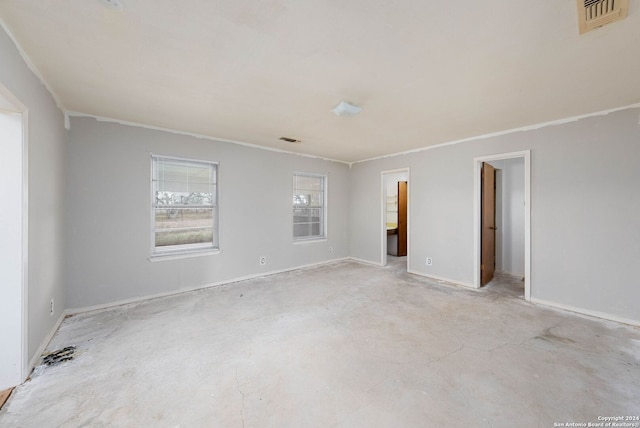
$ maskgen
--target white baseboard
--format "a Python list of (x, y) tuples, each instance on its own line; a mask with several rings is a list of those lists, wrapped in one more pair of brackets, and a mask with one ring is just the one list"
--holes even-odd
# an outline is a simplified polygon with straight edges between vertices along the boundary
[[(244, 276), (199, 286), (127, 299), (117, 301), (104, 304), (78, 308), (66, 309), (60, 316), (49, 333), (41, 343), (29, 362), (28, 374), (30, 374), (62, 323), (67, 316), (90, 312), (103, 311), (116, 307), (140, 302), (224, 285), (257, 278), (303, 269), (333, 264), (345, 261), (351, 261), (371, 266), (382, 267), (382, 264), (352, 257), (341, 258), (288, 268)], [(634, 326), (640, 326), (640, 320), (634, 320), (610, 314), (571, 306), (532, 297), (530, 301), (535, 304), (568, 311), (588, 316)], [(434, 280), (445, 285), (456, 286), (478, 291), (476, 287), (471, 284), (433, 275), (428, 275), (408, 269), (409, 273)]]
[(536, 304), (564, 310), (588, 316), (634, 326), (640, 326), (640, 320), (634, 320), (617, 316), (612, 314), (580, 308), (554, 302), (539, 299), (532, 297), (530, 302)]
[(351, 257), (349, 257), (348, 260), (363, 264), (373, 266), (380, 267), (384, 266), (383, 264), (379, 262), (375, 262), (357, 258)]
[(467, 289), (478, 290), (473, 284), (459, 281), (443, 277), (432, 275), (427, 275), (423, 273), (411, 270), (409, 270), (406, 272), (416, 275), (431, 279), (440, 283), (447, 285), (451, 285), (456, 286), (463, 287)]
[(29, 376), (52, 339), (55, 334), (58, 330), (62, 322), (67, 316), (67, 312), (64, 310), (58, 319), (49, 333), (44, 339), (29, 362), (27, 369), (27, 377)]
[(324, 265), (328, 265), (350, 260), (348, 257), (344, 257), (315, 263), (277, 270), (252, 274), (207, 284), (184, 288), (177, 290), (159, 293), (120, 300), (103, 304), (89, 306), (77, 308), (70, 308), (65, 311), (65, 315), (75, 315), (83, 313), (92, 312), (104, 311), (118, 306), (122, 306), (165, 297), (216, 287), (233, 283), (297, 270), (316, 267)]
[(495, 275), (496, 274), (509, 277), (516, 279), (521, 280), (524, 278), (524, 274), (514, 273), (503, 271), (495, 271)]

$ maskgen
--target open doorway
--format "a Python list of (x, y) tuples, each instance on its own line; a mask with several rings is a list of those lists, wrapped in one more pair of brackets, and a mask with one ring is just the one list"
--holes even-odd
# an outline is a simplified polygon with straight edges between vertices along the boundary
[(0, 336), (0, 391), (21, 384), (25, 378), (27, 369), (26, 332), (27, 235), (27, 211), (26, 122), (27, 110), (4, 86), (0, 85), (0, 149), (2, 153), (0, 157), (0, 190), (4, 209), (0, 210), (0, 279), (0, 325), (2, 329)]
[(383, 171), (381, 176), (382, 192), (382, 249), (381, 262), (383, 266), (391, 264), (400, 269), (407, 270), (407, 265), (409, 245), (409, 168), (389, 171)]
[(475, 258), (474, 263), (475, 269), (474, 284), (477, 289), (490, 283), (505, 288), (505, 293), (513, 293), (530, 300), (531, 291), (530, 286), (530, 151), (523, 151), (479, 158), (475, 158)]

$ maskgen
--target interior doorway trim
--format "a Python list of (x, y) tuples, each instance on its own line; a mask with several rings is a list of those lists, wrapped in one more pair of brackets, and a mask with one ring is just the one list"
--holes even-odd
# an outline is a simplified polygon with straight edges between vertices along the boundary
[(481, 173), (482, 163), (492, 161), (519, 158), (524, 158), (524, 254), (525, 301), (531, 301), (531, 227), (530, 223), (531, 205), (530, 156), (530, 150), (521, 151), (498, 154), (474, 158), (474, 282), (473, 284), (475, 288), (480, 288), (481, 284), (480, 268), (481, 262), (481, 181), (480, 177)]
[(381, 207), (380, 211), (381, 217), (380, 225), (381, 247), (381, 253), (380, 264), (385, 267), (387, 263), (387, 238), (386, 215), (386, 198), (385, 175), (401, 173), (406, 173), (407, 177), (407, 257), (407, 270), (410, 271), (410, 244), (411, 236), (410, 232), (411, 228), (411, 212), (410, 208), (411, 200), (411, 189), (410, 168), (408, 167), (390, 170), (381, 171), (381, 183), (380, 187), (381, 191), (380, 195)]
[(21, 205), (21, 277), (19, 304), (20, 316), (19, 332), (20, 342), (18, 370), (14, 377), (17, 381), (16, 385), (24, 381), (29, 373), (28, 348), (28, 213), (28, 123), (28, 109), (10, 90), (0, 83), (0, 112), (21, 114), (21, 184)]

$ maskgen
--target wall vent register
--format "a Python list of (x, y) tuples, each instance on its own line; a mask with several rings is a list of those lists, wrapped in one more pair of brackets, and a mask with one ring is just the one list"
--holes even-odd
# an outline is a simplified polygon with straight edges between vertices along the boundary
[(580, 35), (594, 29), (619, 20), (626, 18), (628, 13), (628, 0), (577, 0), (579, 23), (579, 27)]

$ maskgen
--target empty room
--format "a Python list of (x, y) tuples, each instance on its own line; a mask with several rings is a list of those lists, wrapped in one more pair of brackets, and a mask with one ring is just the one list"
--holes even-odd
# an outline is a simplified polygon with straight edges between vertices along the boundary
[(571, 426), (640, 427), (640, 0), (564, 0), (533, 2), (334, 1), (2, 0), (0, 4), (0, 283), (0, 427), (567, 427)]

